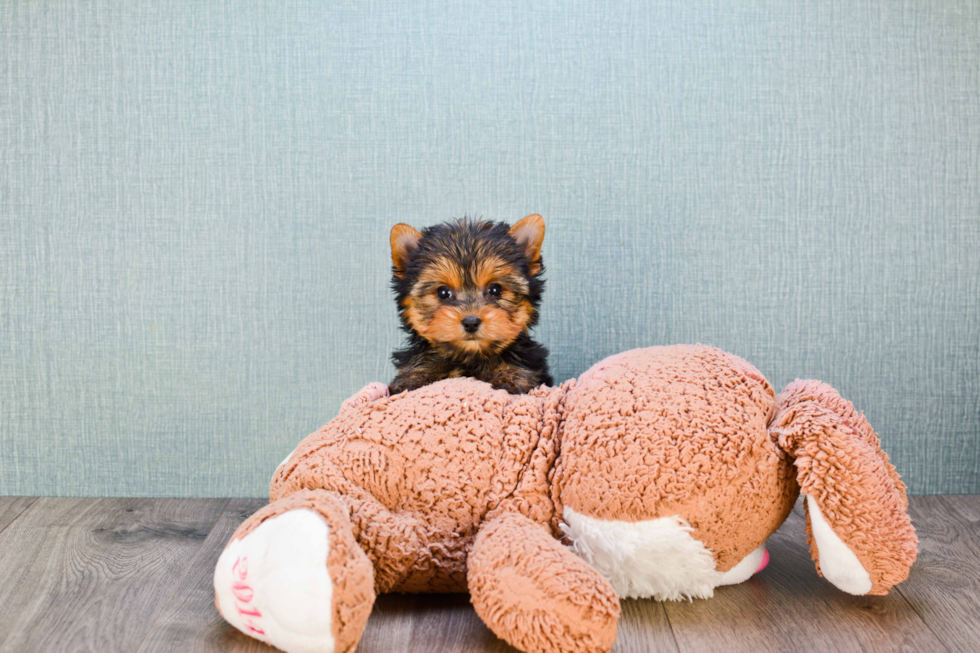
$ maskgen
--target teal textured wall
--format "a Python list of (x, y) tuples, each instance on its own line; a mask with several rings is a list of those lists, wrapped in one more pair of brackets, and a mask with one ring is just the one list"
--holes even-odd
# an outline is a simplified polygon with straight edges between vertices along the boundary
[(913, 492), (980, 492), (980, 5), (974, 1), (799, 0), (497, 3), (143, 0), (0, 2), (0, 494), (262, 496), (274, 467), (300, 438), (333, 416), (341, 400), (367, 382), (392, 378), (388, 355), (400, 340), (388, 287), (388, 228), (401, 220), (419, 227), (466, 213), (511, 221), (535, 211), (546, 217), (548, 284), (538, 336), (550, 348), (557, 379), (572, 377), (605, 355), (636, 346), (685, 342), (711, 343), (750, 359), (779, 388), (797, 376), (825, 379), (865, 411)]

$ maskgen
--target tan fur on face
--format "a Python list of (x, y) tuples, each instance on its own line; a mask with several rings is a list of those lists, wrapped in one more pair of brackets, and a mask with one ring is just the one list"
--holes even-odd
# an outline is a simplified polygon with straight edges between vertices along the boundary
[(527, 281), (519, 271), (501, 259), (494, 257), (478, 263), (473, 275), (479, 292), (485, 292), (488, 287), (494, 283), (501, 285), (503, 292), (500, 301), (513, 300), (518, 294), (523, 295), (529, 291)]
[(457, 307), (443, 306), (435, 311), (432, 318), (420, 333), (427, 339), (443, 343), (456, 343), (465, 333), (461, 325), (461, 321), (466, 315), (465, 311)]
[[(416, 332), (431, 343), (450, 347), (469, 354), (496, 353), (510, 345), (527, 327), (534, 315), (534, 307), (523, 297), (527, 290), (527, 282), (518, 270), (499, 257), (491, 256), (478, 262), (472, 270), (465, 270), (450, 258), (438, 258), (421, 272), (410, 296), (403, 301), (402, 307), (405, 318)], [(465, 304), (456, 306), (446, 305), (438, 298), (437, 291), (443, 285), (451, 289), (456, 297), (468, 300)], [(481, 328), (474, 334), (467, 334), (460, 322), (470, 314), (481, 318)], [(485, 297), (486, 288), (494, 282), (502, 287), (501, 297), (495, 300)]]
[[(443, 306), (426, 298), (419, 299), (411, 298), (405, 313), (406, 317), (420, 335), (431, 342), (451, 346), (462, 351), (473, 353), (485, 352), (492, 353), (504, 349), (525, 329), (533, 314), (530, 304), (526, 302), (519, 304), (514, 312), (509, 312), (495, 305), (486, 305), (474, 312), (455, 306)], [(481, 318), (481, 328), (474, 334), (467, 334), (461, 323), (467, 315), (475, 315)], [(424, 319), (424, 315), (431, 315), (430, 319)]]
[(507, 262), (500, 258), (495, 256), (491, 256), (486, 259), (479, 261), (474, 271), (473, 278), (478, 288), (482, 290), (502, 277), (519, 277), (520, 275)]
[[(450, 334), (453, 311), (439, 316), (441, 311), (452, 308), (443, 306), (437, 295), (438, 288), (445, 286), (457, 293), (463, 285), (464, 277), (463, 270), (450, 258), (440, 258), (425, 268), (420, 274), (411, 294), (403, 300), (402, 307), (404, 317), (416, 332), (429, 341), (450, 342), (458, 336)], [(461, 330), (459, 323), (463, 316), (459, 314), (456, 318), (456, 329)], [(439, 323), (435, 322), (438, 315)]]
[(440, 286), (445, 285), (456, 293), (463, 287), (465, 276), (463, 269), (454, 261), (448, 258), (439, 258), (426, 267), (421, 273), (413, 289), (413, 295), (417, 288), (419, 292), (433, 292)]
[(421, 297), (410, 296), (405, 299), (403, 305), (403, 314), (406, 320), (417, 333), (428, 339), (425, 332), (434, 314), (439, 308), (441, 304), (435, 296), (431, 295), (425, 295)]
[[(458, 307), (444, 306), (435, 311), (432, 318), (418, 333), (431, 342), (448, 345), (458, 350), (474, 354), (479, 352), (492, 353), (503, 349), (515, 339), (523, 330), (528, 318), (519, 314), (519, 320), (515, 322), (512, 316), (497, 306), (486, 306), (474, 313)], [(463, 318), (474, 314), (482, 319), (481, 326), (475, 334), (467, 334), (461, 323)]]
[(503, 349), (521, 334), (530, 319), (529, 311), (521, 310), (512, 314), (496, 306), (490, 306), (478, 312), (482, 322), (479, 334), (484, 342), (487, 349), (495, 347)]

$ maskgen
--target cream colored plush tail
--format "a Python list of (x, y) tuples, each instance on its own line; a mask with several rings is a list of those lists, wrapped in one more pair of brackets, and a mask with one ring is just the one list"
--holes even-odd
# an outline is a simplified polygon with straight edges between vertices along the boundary
[(810, 380), (796, 380), (776, 398), (777, 410), (769, 426), (781, 448), (794, 457), (801, 494), (806, 495), (807, 533), (812, 556), (820, 573), (841, 589), (853, 594), (886, 594), (889, 588), (906, 578), (917, 553), (917, 539), (909, 517), (905, 486), (880, 445), (879, 438), (862, 414), (827, 384)]

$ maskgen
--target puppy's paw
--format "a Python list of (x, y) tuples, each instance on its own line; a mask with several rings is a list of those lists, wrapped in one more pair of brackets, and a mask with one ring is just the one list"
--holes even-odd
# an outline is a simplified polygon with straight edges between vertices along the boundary
[(354, 395), (343, 402), (341, 408), (341, 412), (389, 396), (389, 388), (385, 384), (378, 382), (372, 382), (363, 388)]

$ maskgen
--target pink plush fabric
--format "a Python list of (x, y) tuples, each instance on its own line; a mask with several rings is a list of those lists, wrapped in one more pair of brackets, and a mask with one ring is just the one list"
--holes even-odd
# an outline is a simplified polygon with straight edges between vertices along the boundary
[[(566, 508), (598, 525), (648, 523), (661, 518), (678, 519), (708, 552), (717, 572), (727, 571), (764, 543), (786, 518), (802, 488), (815, 499), (834, 532), (856, 555), (873, 580), (872, 593), (882, 593), (905, 577), (915, 556), (915, 536), (907, 516), (904, 488), (868, 423), (828, 386), (815, 382), (795, 382), (779, 398), (759, 371), (741, 359), (711, 347), (697, 345), (638, 349), (603, 360), (574, 381), (516, 396), (471, 379), (450, 379), (391, 397), (380, 384), (373, 384), (345, 403), (339, 415), (302, 442), (271, 480), (271, 505), (245, 522), (233, 539), (245, 537), (261, 522), (301, 506), (311, 507), (326, 522), (339, 550), (325, 564), (340, 589), (334, 596), (336, 651), (353, 650), (375, 592), (471, 592), (476, 610), (497, 635), (527, 652), (608, 651), (614, 639), (619, 604), (608, 580), (561, 545)], [(366, 554), (367, 566), (349, 549), (352, 541)]]
[(742, 359), (713, 348), (700, 346), (674, 346), (634, 350), (605, 359), (583, 374), (568, 394), (562, 454), (555, 476), (562, 503), (587, 516), (633, 522), (680, 514), (694, 527), (694, 536), (714, 553), (719, 570), (725, 571), (758, 547), (785, 520), (799, 494), (791, 459), (771, 442), (767, 423), (774, 411), (774, 391), (761, 374)]

